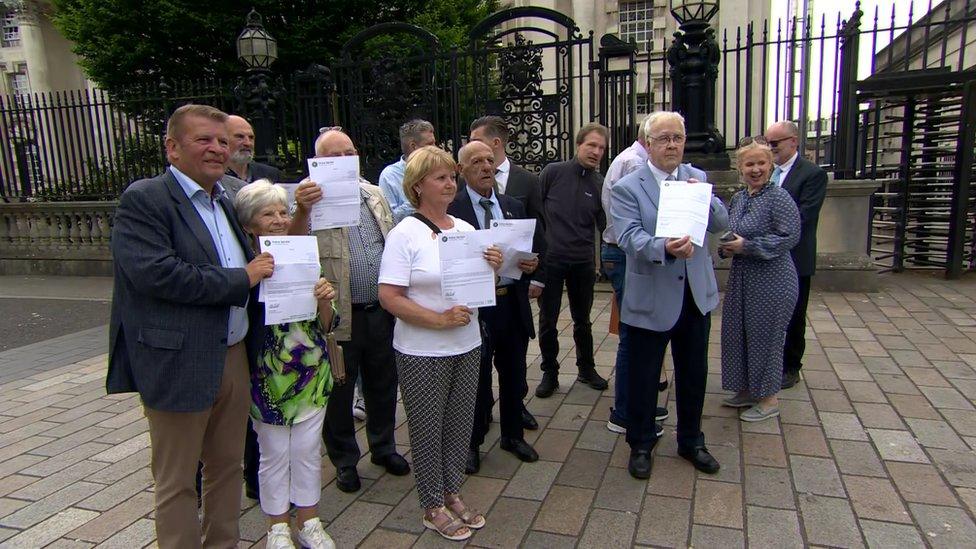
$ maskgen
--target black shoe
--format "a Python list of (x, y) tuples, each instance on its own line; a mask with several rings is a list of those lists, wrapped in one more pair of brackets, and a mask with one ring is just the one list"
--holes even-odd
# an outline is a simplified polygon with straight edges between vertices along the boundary
[(556, 372), (544, 372), (543, 377), (536, 389), (535, 393), (538, 398), (548, 398), (559, 388), (558, 375)]
[(608, 382), (597, 373), (595, 369), (591, 369), (578, 373), (577, 381), (585, 384), (596, 390), (604, 390), (608, 388)]
[(631, 476), (638, 479), (646, 479), (650, 477), (653, 462), (650, 450), (632, 450), (630, 456), (628, 464), (628, 470)]
[(397, 476), (402, 476), (407, 475), (410, 471), (410, 467), (407, 461), (402, 456), (395, 452), (381, 456), (372, 456), (370, 461), (374, 464), (379, 465), (384, 467), (388, 473)]
[(521, 419), (522, 427), (527, 430), (537, 430), (539, 426), (537, 421), (531, 413), (523, 406), (521, 413)]
[(538, 460), (538, 454), (529, 444), (522, 439), (507, 438), (503, 437), (499, 440), (501, 449), (511, 453), (516, 456), (519, 460), (526, 462), (534, 462)]
[(260, 494), (258, 485), (245, 481), (245, 494), (247, 498), (260, 502)]
[(340, 467), (337, 473), (336, 485), (339, 490), (348, 493), (355, 492), (361, 489), (361, 482), (356, 467), (352, 466)]
[(718, 472), (720, 468), (720, 464), (715, 460), (704, 446), (688, 450), (678, 449), (678, 455), (691, 462), (696, 469), (707, 474), (714, 474)]
[(781, 389), (785, 390), (793, 387), (798, 383), (800, 378), (798, 370), (788, 370), (783, 373), (781, 384)]
[(480, 454), (478, 448), (470, 448), (468, 456), (465, 465), (465, 473), (470, 475), (478, 473), (480, 469)]
[(666, 420), (669, 416), (669, 412), (667, 408), (663, 407), (656, 407), (656, 411), (655, 418), (656, 421), (662, 421)]
[(657, 437), (659, 438), (663, 436), (664, 432), (664, 428), (662, 423), (660, 422), (655, 422), (655, 432)]
[(663, 380), (665, 381), (659, 381), (658, 390), (659, 392), (663, 392), (667, 390), (669, 386), (669, 381), (667, 380)]

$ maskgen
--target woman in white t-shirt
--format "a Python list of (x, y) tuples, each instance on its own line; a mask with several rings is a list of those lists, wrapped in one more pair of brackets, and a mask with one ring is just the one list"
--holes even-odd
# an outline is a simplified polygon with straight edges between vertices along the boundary
[[(433, 145), (413, 151), (408, 160), (403, 181), (404, 192), (417, 213), (402, 220), (387, 236), (379, 276), (379, 298), (383, 307), (397, 318), (393, 339), (400, 387), (407, 416), (418, 494), (424, 510), (423, 524), (449, 540), (465, 540), (486, 523), (483, 516), (466, 508), (459, 495), (472, 430), (482, 341), (476, 310), (460, 305), (453, 305), (442, 297), (437, 232), (475, 231), (470, 224), (446, 214), (457, 190), (455, 162), (448, 153)], [(491, 246), (485, 251), (484, 258), (497, 270), (503, 261), (500, 250)]]

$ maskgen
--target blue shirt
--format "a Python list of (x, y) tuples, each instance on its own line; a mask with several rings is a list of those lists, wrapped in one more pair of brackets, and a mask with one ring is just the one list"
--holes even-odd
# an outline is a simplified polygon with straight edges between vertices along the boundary
[(393, 214), (394, 223), (398, 223), (404, 218), (410, 215), (416, 211), (407, 198), (403, 190), (403, 181), (406, 165), (406, 158), (402, 156), (398, 161), (385, 167), (382, 171), (379, 177), (378, 184), (382, 193), (389, 203)]
[[(492, 213), (492, 218), (496, 220), (505, 219), (496, 195), (493, 191), (490, 197), (484, 197), (473, 190), (470, 185), (466, 185), (465, 189), (471, 201), (474, 210), (478, 228), (483, 229), (488, 229), (484, 223), (485, 208), (480, 203), (481, 199), (488, 198), (492, 203), (491, 209)], [(507, 277), (499, 277), (498, 286), (506, 286), (515, 282), (515, 280)]]
[[(210, 233), (222, 267), (229, 268), (245, 268), (247, 261), (244, 250), (236, 237), (232, 226), (223, 209), (214, 198), (225, 191), (218, 181), (214, 186), (215, 193), (211, 196), (197, 183), (173, 166), (169, 166), (171, 171), (191, 202)], [(227, 344), (231, 346), (243, 340), (249, 328), (246, 308), (231, 306), (229, 314)]]

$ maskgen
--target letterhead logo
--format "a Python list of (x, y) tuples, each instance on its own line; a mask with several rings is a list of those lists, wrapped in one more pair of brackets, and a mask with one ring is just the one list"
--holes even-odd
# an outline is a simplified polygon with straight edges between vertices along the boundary
[(264, 244), (266, 247), (271, 245), (271, 241), (267, 239), (264, 242)]
[(443, 242), (447, 242), (448, 241), (448, 237), (447, 236), (443, 236), (442, 239)]

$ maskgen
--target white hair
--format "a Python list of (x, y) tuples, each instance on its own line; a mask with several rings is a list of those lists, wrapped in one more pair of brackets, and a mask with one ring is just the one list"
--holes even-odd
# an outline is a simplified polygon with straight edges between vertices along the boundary
[(651, 136), (651, 128), (660, 122), (671, 121), (675, 121), (681, 126), (682, 132), (685, 132), (684, 117), (679, 113), (671, 111), (657, 111), (647, 116), (642, 125), (645, 138)]
[(283, 187), (273, 184), (267, 179), (260, 179), (242, 187), (237, 193), (234, 202), (235, 207), (240, 224), (245, 227), (249, 226), (260, 211), (269, 205), (278, 204), (287, 207), (287, 192)]

